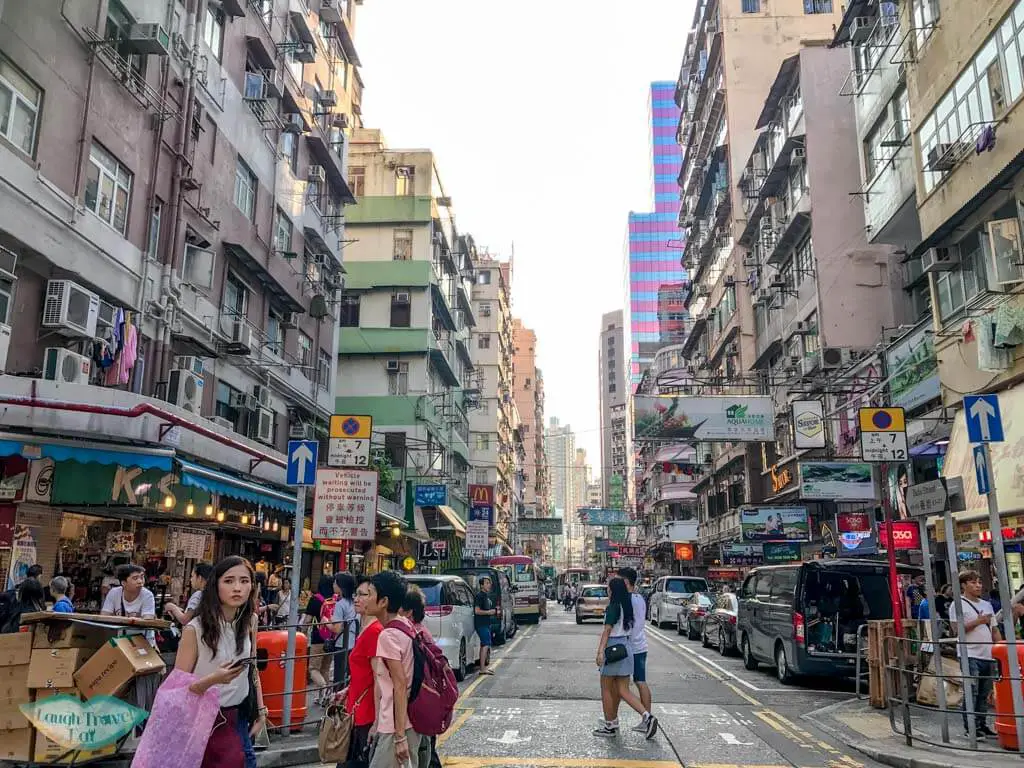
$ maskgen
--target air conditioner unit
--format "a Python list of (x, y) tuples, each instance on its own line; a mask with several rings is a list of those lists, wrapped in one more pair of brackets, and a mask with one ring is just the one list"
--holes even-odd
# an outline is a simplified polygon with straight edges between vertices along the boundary
[(253, 390), (253, 395), (261, 408), (270, 408), (271, 395), (270, 390), (268, 387), (261, 385), (254, 385)]
[(792, 152), (791, 159), (791, 164), (794, 164), (798, 165), (806, 162), (806, 149), (803, 147), (795, 147)]
[(947, 172), (952, 170), (955, 166), (955, 159), (953, 149), (955, 145), (942, 143), (932, 147), (927, 156), (927, 170), (938, 172)]
[(722, 284), (726, 287), (730, 287), (734, 286), (736, 282), (734, 277), (730, 275), (725, 277)]
[(284, 121), (283, 130), (285, 133), (300, 134), (305, 130), (305, 124), (301, 113), (292, 113), (284, 115)]
[(850, 38), (850, 42), (855, 45), (862, 43), (868, 39), (875, 23), (875, 19), (871, 17), (854, 17), (851, 22), (849, 32)]
[(307, 181), (311, 183), (323, 183), (325, 180), (325, 171), (322, 165), (312, 165), (308, 167), (307, 176)]
[(322, 106), (327, 107), (335, 107), (337, 104), (337, 93), (333, 90), (328, 89), (320, 92), (319, 95), (319, 101)]
[(95, 336), (100, 301), (97, 295), (69, 280), (48, 280), (41, 326), (52, 328), (63, 335), (91, 337)]
[(805, 377), (813, 375), (819, 368), (821, 364), (821, 361), (817, 355), (809, 355), (800, 360), (800, 374)]
[(789, 287), (789, 283), (787, 279), (780, 274), (776, 274), (771, 279), (769, 283), (769, 288), (777, 290), (787, 290)]
[(255, 411), (256, 427), (255, 431), (257, 440), (266, 443), (272, 443), (274, 439), (274, 411), (264, 408), (260, 408)]
[(149, 23), (145, 24), (134, 24), (130, 29), (125, 45), (137, 54), (165, 56), (169, 55), (171, 42), (169, 33), (158, 23)]
[(167, 391), (167, 400), (189, 412), (197, 414), (201, 413), (204, 378), (188, 369), (174, 369), (170, 372)]
[(207, 419), (217, 425), (230, 430), (234, 430), (234, 423), (230, 420), (226, 418), (218, 416), (214, 416)]
[(296, 422), (291, 422), (289, 429), (289, 439), (298, 440), (308, 440), (315, 439), (315, 430), (314, 425), (306, 423)]
[(768, 288), (762, 288), (757, 291), (755, 298), (756, 303), (767, 305), (771, 305), (774, 300), (774, 292)]
[(782, 222), (786, 219), (786, 207), (784, 202), (780, 201), (771, 205), (771, 215), (773, 222), (777, 223)]
[(91, 371), (91, 362), (90, 358), (67, 349), (50, 347), (44, 351), (43, 374), (42, 379), (63, 383), (76, 384), (88, 384)]
[(339, 0), (320, 0), (320, 6), (319, 15), (322, 22), (329, 23), (337, 23), (342, 21), (342, 16)]
[(922, 274), (926, 274), (950, 271), (957, 267), (961, 260), (959, 245), (951, 245), (930, 248), (921, 255)]
[(267, 97), (266, 90), (266, 79), (262, 73), (246, 72), (245, 75), (243, 99), (247, 101), (265, 101)]
[(281, 328), (296, 328), (298, 324), (298, 313), (294, 312), (289, 312), (282, 315), (280, 322)]
[(10, 325), (0, 323), (0, 373), (6, 372), (5, 371), (12, 330)]
[(312, 64), (316, 59), (316, 46), (312, 43), (299, 43), (293, 52), (293, 56), (296, 61)]
[(202, 357), (192, 356), (179, 356), (175, 358), (175, 368), (189, 371), (198, 376), (203, 376), (204, 372), (204, 363)]
[(821, 368), (833, 370), (841, 368), (850, 362), (850, 351), (848, 348), (834, 347), (823, 347), (821, 351)]
[(243, 356), (250, 356), (256, 347), (252, 328), (243, 319), (236, 319), (232, 326), (232, 334), (231, 341), (226, 349), (230, 355)]
[(400, 360), (387, 360), (385, 366), (387, 371), (397, 373), (400, 369)]
[(394, 300), (396, 304), (409, 304), (411, 300), (411, 296), (409, 292), (398, 292), (394, 294)]

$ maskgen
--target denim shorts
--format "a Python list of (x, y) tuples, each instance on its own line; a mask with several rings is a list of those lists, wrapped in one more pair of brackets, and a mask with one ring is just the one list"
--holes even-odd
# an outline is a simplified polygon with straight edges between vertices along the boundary
[(481, 646), (486, 647), (492, 647), (492, 635), (490, 625), (477, 627), (477, 633), (480, 639)]
[(646, 682), (647, 651), (633, 654), (633, 681), (637, 684)]

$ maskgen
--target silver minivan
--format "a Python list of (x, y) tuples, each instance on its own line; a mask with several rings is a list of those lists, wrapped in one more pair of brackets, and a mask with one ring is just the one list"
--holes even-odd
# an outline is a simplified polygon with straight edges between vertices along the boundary
[(685, 576), (665, 576), (658, 579), (651, 594), (649, 601), (649, 616), (652, 623), (659, 627), (675, 624), (678, 612), (687, 599), (697, 592), (706, 593), (710, 591), (707, 581), (703, 577)]
[(407, 582), (417, 585), (424, 593), (426, 604), (426, 614), (424, 624), (440, 647), (453, 670), (458, 681), (462, 681), (466, 676), (469, 665), (479, 658), (480, 641), (475, 629), (474, 614), (474, 593), (466, 581), (459, 576), (415, 574), (405, 576)]

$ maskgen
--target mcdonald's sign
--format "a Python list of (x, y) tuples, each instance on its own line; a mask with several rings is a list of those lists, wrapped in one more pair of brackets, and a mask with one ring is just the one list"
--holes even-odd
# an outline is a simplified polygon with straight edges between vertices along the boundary
[(495, 497), (494, 486), (490, 485), (470, 484), (468, 488), (471, 507), (484, 506), (493, 506)]

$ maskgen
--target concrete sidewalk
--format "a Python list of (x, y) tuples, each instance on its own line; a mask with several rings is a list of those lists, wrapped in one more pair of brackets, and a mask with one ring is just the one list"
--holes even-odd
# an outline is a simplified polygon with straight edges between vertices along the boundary
[(1021, 768), (1021, 758), (1018, 753), (1003, 750), (995, 738), (978, 742), (978, 749), (972, 750), (963, 734), (962, 719), (958, 713), (948, 715), (950, 745), (942, 744), (941, 727), (941, 714), (912, 709), (911, 733), (914, 745), (909, 747), (903, 734), (902, 714), (897, 711), (894, 731), (887, 711), (872, 708), (866, 700), (853, 699), (825, 707), (802, 716), (810, 723), (873, 760), (897, 768)]

